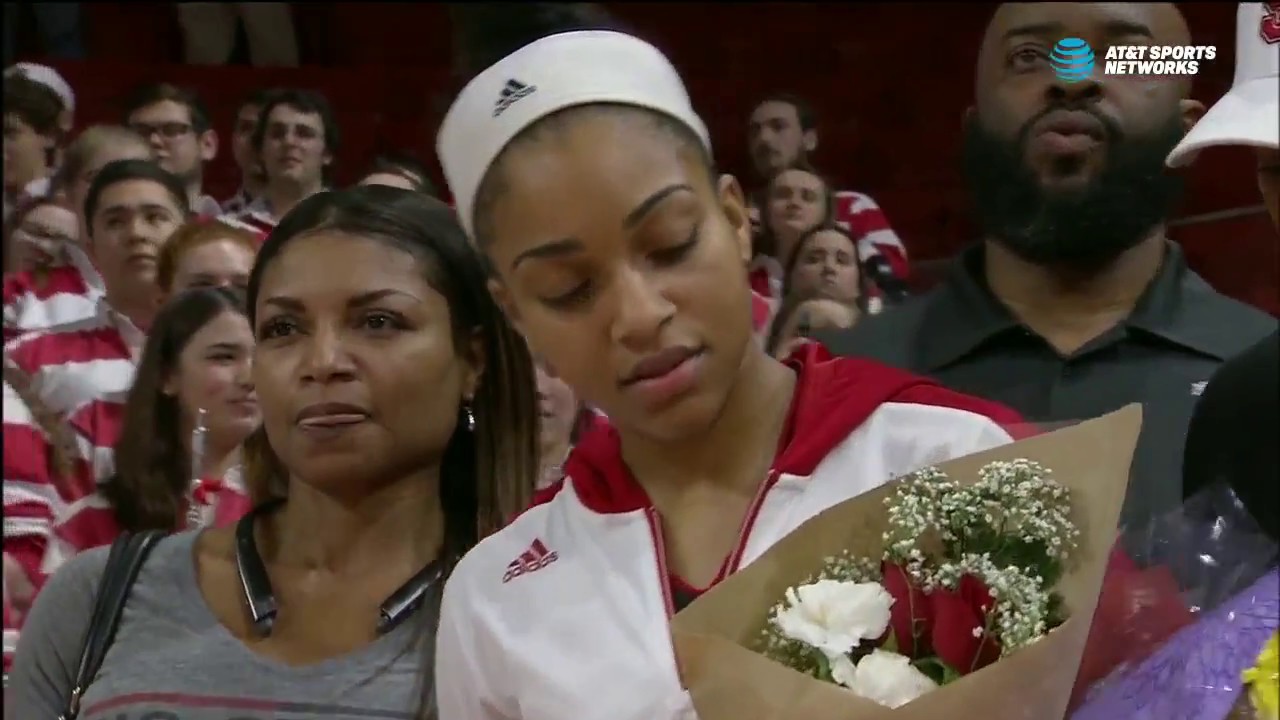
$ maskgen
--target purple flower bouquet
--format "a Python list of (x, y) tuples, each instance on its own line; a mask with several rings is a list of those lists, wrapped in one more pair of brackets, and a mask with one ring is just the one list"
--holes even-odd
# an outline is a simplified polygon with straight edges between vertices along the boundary
[(1072, 716), (1072, 720), (1224, 720), (1239, 698), (1242, 689), (1241, 672), (1253, 665), (1264, 644), (1280, 625), (1280, 571), (1273, 569), (1247, 588), (1177, 633), (1151, 656), (1135, 668), (1122, 670), (1103, 683)]
[(1149, 567), (1163, 564), (1178, 578), (1182, 601), (1197, 617), (1195, 622), (1178, 630), (1147, 656), (1114, 669), (1105, 679), (1090, 688), (1083, 703), (1071, 715), (1072, 720), (1225, 720), (1242, 699), (1242, 672), (1253, 665), (1264, 645), (1280, 627), (1280, 569), (1276, 565), (1276, 548), (1226, 486), (1217, 486), (1188, 501), (1179, 511), (1155, 521), (1138, 533), (1127, 533), (1125, 542), (1137, 563)]

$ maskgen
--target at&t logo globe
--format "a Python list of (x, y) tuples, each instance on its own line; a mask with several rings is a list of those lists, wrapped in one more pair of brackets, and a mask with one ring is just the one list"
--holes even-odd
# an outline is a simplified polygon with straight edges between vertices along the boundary
[(1088, 79), (1093, 73), (1095, 62), (1095, 55), (1087, 42), (1079, 38), (1064, 38), (1055, 45), (1050, 55), (1050, 64), (1059, 79), (1069, 83), (1079, 82)]

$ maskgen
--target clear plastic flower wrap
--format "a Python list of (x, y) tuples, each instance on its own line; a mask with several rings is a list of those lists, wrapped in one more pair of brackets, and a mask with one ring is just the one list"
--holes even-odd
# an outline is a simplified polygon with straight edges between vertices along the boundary
[[(1245, 672), (1259, 663), (1259, 655), (1280, 627), (1280, 573), (1277, 569), (1278, 549), (1228, 487), (1216, 484), (1186, 502), (1182, 507), (1124, 535), (1123, 550), (1114, 550), (1082, 661), (1073, 701), (1072, 720), (1251, 720), (1272, 717), (1267, 701), (1255, 698), (1273, 696), (1260, 686), (1260, 694), (1246, 687)], [(1252, 684), (1277, 682), (1271, 673), (1250, 673)]]

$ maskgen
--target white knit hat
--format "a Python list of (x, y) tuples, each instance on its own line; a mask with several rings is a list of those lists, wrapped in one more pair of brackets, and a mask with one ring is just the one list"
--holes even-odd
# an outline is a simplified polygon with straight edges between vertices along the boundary
[(44, 65), (24, 62), (15, 64), (5, 71), (5, 75), (22, 74), (32, 81), (46, 86), (56, 94), (68, 112), (75, 112), (75, 95), (67, 81), (54, 69)]
[(611, 31), (576, 31), (549, 36), (525, 46), (482, 72), (462, 90), (444, 119), (437, 140), (437, 152), (460, 219), (468, 235), (473, 238), (473, 206), (477, 188), (495, 158), (518, 133), (545, 116), (569, 107), (601, 103), (630, 105), (650, 109), (669, 116), (689, 127), (710, 151), (711, 145), (706, 126), (694, 111), (684, 84), (669, 60), (655, 47), (630, 35)]
[(1168, 156), (1167, 164), (1172, 167), (1186, 165), (1204, 148), (1221, 145), (1238, 145), (1280, 148), (1280, 15), (1280, 11), (1270, 10), (1266, 2), (1243, 2), (1238, 6), (1235, 77), (1232, 88), (1212, 106)]

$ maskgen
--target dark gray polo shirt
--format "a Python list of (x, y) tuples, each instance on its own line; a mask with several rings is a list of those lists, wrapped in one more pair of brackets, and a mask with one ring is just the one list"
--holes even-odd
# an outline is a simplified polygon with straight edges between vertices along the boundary
[(979, 244), (963, 253), (939, 288), (879, 315), (865, 318), (852, 329), (818, 337), (834, 354), (864, 356), (932, 377), (955, 390), (1004, 403), (1034, 422), (1048, 423), (1089, 419), (1138, 401), (1144, 406), (1144, 423), (1122, 520), (1128, 525), (1181, 503), (1183, 445), (1190, 415), (1206, 382), (1220, 364), (1276, 330), (1276, 318), (1219, 294), (1187, 267), (1181, 248), (1170, 242), (1163, 267), (1128, 319), (1068, 357), (1061, 356), (1049, 343), (1019, 322), (989, 291), (982, 273), (983, 249)]

